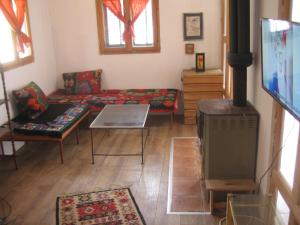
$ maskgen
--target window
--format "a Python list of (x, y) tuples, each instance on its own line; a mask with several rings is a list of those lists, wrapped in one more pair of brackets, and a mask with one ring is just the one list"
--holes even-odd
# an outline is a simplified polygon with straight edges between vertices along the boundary
[(297, 120), (288, 112), (285, 109), (284, 114), (283, 121), (283, 125), (282, 130), (283, 128), (282, 139), (282, 144), (281, 157), (279, 170), (283, 176), (286, 180), (291, 189), (293, 186), (294, 176), (297, 151), (298, 140), (299, 132), (299, 124)]
[(300, 22), (300, 15), (298, 11), (299, 11), (300, 5), (300, 0), (293, 0), (292, 5), (292, 20), (296, 22)]
[[(158, 5), (158, 0), (152, 0), (144, 1), (146, 3), (141, 7), (132, 7), (132, 4), (139, 3), (143, 1), (132, 0), (96, 0), (97, 19), (98, 25), (99, 46), (101, 54), (139, 53), (160, 52), (159, 24)], [(120, 7), (115, 7), (116, 2), (118, 3)], [(133, 12), (132, 8), (134, 8), (135, 12)]]
[[(18, 40), (16, 32), (12, 29), (5, 16), (4, 15), (3, 10), (0, 6), (0, 50), (1, 48), (0, 55), (0, 62), (3, 66), (4, 70), (15, 68), (19, 66), (33, 62), (33, 53), (31, 45), (27, 46), (23, 44), (24, 48), (23, 52), (18, 50)], [(21, 30), (27, 37), (31, 38), (28, 16), (28, 11), (26, 2), (25, 0), (25, 4), (24, 21)], [(17, 12), (15, 1), (12, 1), (13, 8), (15, 14)]]
[[(297, 224), (295, 223), (290, 223), (293, 219), (291, 208), (291, 204), (294, 204), (292, 200), (293, 196), (297, 198), (297, 194), (293, 193), (298, 189), (299, 183), (294, 188), (295, 182), (295, 173), (300, 166), (297, 162), (297, 152), (299, 140), (298, 138), (299, 134), (299, 122), (287, 111), (281, 108), (282, 112), (280, 117), (281, 119), (277, 122), (282, 124), (280, 131), (282, 132), (277, 132), (276, 138), (280, 139), (280, 147), (275, 151), (279, 151), (281, 154), (278, 160), (278, 165), (274, 169), (272, 173), (274, 183), (275, 187), (273, 194), (277, 196), (276, 205), (277, 209), (281, 215), (286, 225), (291, 224)], [(288, 207), (287, 202), (290, 202)], [(297, 212), (293, 212), (294, 214)]]

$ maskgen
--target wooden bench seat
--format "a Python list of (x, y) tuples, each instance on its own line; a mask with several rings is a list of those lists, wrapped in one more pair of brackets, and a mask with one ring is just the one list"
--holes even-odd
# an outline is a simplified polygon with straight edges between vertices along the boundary
[(222, 208), (226, 207), (226, 203), (222, 204), (214, 202), (214, 192), (250, 192), (250, 193), (254, 192), (256, 188), (256, 184), (253, 180), (245, 179), (236, 180), (234, 179), (223, 179), (225, 180), (217, 179), (206, 179), (205, 182), (206, 189), (209, 191), (210, 195), (209, 199), (210, 203), (210, 212), (213, 213), (214, 208), (218, 208), (222, 207)]
[(62, 165), (64, 161), (63, 158), (63, 142), (72, 132), (76, 131), (77, 144), (78, 142), (79, 144), (78, 130), (79, 124), (89, 116), (90, 112), (89, 110), (88, 110), (73, 124), (62, 133), (61, 137), (53, 137), (45, 135), (30, 135), (15, 133), (14, 131), (13, 136), (14, 137), (11, 136), (9, 131), (8, 130), (0, 136), (0, 140), (2, 149), (3, 149), (2, 142), (5, 141), (9, 141), (14, 140), (12, 141), (31, 142), (57, 142), (59, 145), (59, 149), (61, 161)]

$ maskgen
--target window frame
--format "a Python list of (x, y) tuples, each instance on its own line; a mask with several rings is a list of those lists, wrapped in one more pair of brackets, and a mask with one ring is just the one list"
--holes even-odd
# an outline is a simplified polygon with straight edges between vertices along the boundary
[[(34, 62), (34, 55), (33, 44), (31, 41), (30, 52), (31, 54), (23, 58), (20, 58), (19, 53), (17, 50), (16, 45), (16, 35), (15, 31), (11, 30), (13, 42), (14, 42), (14, 52), (16, 59), (10, 62), (4, 63), (2, 63), (3, 72), (4, 71), (6, 71), (20, 67), (30, 63)], [(27, 34), (31, 39), (32, 41), (31, 29), (30, 24), (29, 11), (28, 6), (28, 2), (26, 2), (25, 12), (24, 17), (24, 22), (27, 30)]]
[[(105, 13), (104, 6), (101, 0), (95, 0), (96, 2), (97, 25), (98, 31), (99, 50), (100, 54), (125, 54), (148, 53), (156, 53), (160, 52), (160, 37), (159, 14), (159, 0), (152, 0), (152, 9), (153, 31), (153, 46), (149, 47), (133, 47), (133, 40), (125, 41), (125, 47), (106, 47), (107, 37), (107, 21), (105, 18)], [(128, 10), (129, 6), (129, 0), (124, 0), (124, 11), (125, 17), (127, 20), (130, 15)]]
[(295, 166), (294, 183), (293, 187), (292, 189), (280, 171), (281, 150), (282, 142), (283, 127), (284, 117), (284, 110), (279, 103), (275, 102), (273, 103), (274, 111), (273, 118), (273, 122), (272, 137), (273, 135), (272, 144), (272, 158), (277, 157), (273, 166), (271, 175), (271, 179), (269, 189), (270, 193), (277, 197), (277, 191), (279, 191), (290, 210), (290, 222), (289, 224), (293, 225), (300, 224), (300, 179), (300, 134), (299, 132), (297, 151), (296, 162)]
[(223, 70), (223, 74), (224, 78), (223, 77), (224, 88), (223, 86), (225, 98), (230, 99), (234, 98), (233, 97), (233, 71), (232, 67), (229, 66), (227, 58), (227, 54), (230, 50), (230, 26), (229, 19), (230, 21), (229, 12), (229, 0), (220, 0), (221, 2), (221, 19), (222, 17), (221, 24), (222, 29), (221, 32), (222, 32), (221, 37), (221, 69)]
[[(273, 165), (270, 177), (269, 186), (268, 190), (272, 194), (277, 198), (277, 191), (281, 194), (283, 198), (290, 210), (289, 219), (289, 225), (300, 225), (300, 131), (298, 136), (297, 153), (295, 166), (293, 186), (292, 189), (280, 171), (281, 152), (282, 138), (283, 131), (284, 113), (284, 108), (277, 102), (273, 100), (272, 130), (272, 131), (272, 135), (271, 152), (272, 159), (276, 159)], [(292, 6), (292, 0), (279, 0), (278, 16), (280, 20), (281, 19), (290, 20), (291, 16)]]

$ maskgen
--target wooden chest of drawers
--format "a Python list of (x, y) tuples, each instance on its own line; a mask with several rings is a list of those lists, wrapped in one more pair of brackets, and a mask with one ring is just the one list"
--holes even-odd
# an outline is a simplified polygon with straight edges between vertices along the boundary
[(215, 69), (217, 70), (207, 70), (204, 72), (197, 72), (194, 70), (183, 70), (182, 77), (183, 86), (184, 104), (184, 124), (196, 124), (196, 115), (197, 101), (204, 99), (214, 99), (223, 98), (223, 74), (221, 70)]

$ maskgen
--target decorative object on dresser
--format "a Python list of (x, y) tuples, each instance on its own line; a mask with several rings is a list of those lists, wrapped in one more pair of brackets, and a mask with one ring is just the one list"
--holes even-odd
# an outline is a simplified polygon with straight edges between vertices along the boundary
[(207, 70), (204, 72), (197, 72), (194, 70), (183, 70), (182, 75), (183, 90), (184, 100), (184, 124), (196, 124), (196, 117), (197, 101), (203, 99), (223, 99), (223, 72), (217, 68), (213, 70)]
[(201, 13), (184, 13), (183, 18), (184, 36), (184, 40), (193, 40), (202, 39), (203, 37), (203, 14)]
[(195, 62), (196, 68), (196, 72), (204, 72), (205, 70), (205, 53), (196, 53), (196, 58)]
[(186, 44), (185, 45), (185, 53), (188, 54), (194, 54), (194, 44), (192, 43), (188, 43)]

